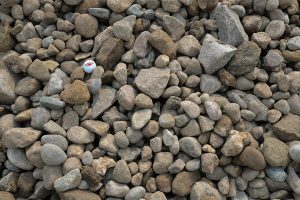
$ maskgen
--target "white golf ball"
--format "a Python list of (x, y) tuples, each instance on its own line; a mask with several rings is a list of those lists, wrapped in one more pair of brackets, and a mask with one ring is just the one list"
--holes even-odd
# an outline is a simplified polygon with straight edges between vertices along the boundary
[(83, 70), (87, 73), (92, 73), (93, 71), (96, 67), (96, 63), (95, 62), (91, 60), (88, 60), (84, 62), (83, 66)]

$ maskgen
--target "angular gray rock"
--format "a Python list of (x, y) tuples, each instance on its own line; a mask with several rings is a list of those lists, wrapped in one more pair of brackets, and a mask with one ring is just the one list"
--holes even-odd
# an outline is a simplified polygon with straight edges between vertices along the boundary
[(151, 97), (156, 99), (160, 97), (164, 91), (167, 85), (170, 78), (170, 69), (168, 68), (162, 68), (152, 67), (148, 69), (142, 69), (140, 70), (138, 75), (135, 79), (135, 83), (140, 90)]
[(40, 100), (41, 105), (48, 108), (52, 110), (59, 110), (63, 108), (64, 108), (65, 104), (66, 103), (62, 101), (57, 98), (43, 96)]
[(132, 15), (128, 16), (119, 21), (115, 22), (113, 25), (113, 32), (116, 37), (121, 39), (125, 41), (129, 41), (131, 37), (133, 29), (135, 25), (136, 21), (136, 16)]
[(98, 117), (100, 115), (113, 104), (116, 100), (116, 89), (113, 88), (108, 86), (102, 86), (99, 91), (99, 93), (95, 95), (93, 99), (92, 112), (92, 119), (94, 119)]
[(200, 89), (202, 93), (205, 93), (212, 94), (218, 91), (221, 87), (221, 83), (217, 77), (215, 76), (204, 74), (203, 73), (200, 77)]
[(72, 189), (76, 188), (80, 185), (82, 177), (79, 169), (73, 169), (62, 177), (54, 181), (54, 187), (57, 192), (63, 192)]
[(185, 24), (181, 21), (174, 17), (173, 16), (165, 15), (163, 18), (163, 25), (166, 31), (171, 37), (174, 41), (178, 41), (182, 36), (185, 32)]
[(202, 65), (204, 69), (207, 74), (212, 74), (214, 73), (225, 66), (230, 60), (235, 53), (236, 52), (236, 48), (230, 45), (222, 43), (211, 36), (206, 36), (206, 37), (200, 50), (200, 53), (198, 59), (199, 61)]
[(248, 36), (245, 31), (244, 28), (241, 23), (239, 17), (234, 11), (230, 10), (227, 6), (223, 5), (224, 6), (220, 6), (217, 10), (217, 15), (216, 20), (217, 18), (218, 33), (219, 39), (224, 42), (231, 45), (236, 46), (240, 45), (242, 42), (247, 41), (249, 40)]

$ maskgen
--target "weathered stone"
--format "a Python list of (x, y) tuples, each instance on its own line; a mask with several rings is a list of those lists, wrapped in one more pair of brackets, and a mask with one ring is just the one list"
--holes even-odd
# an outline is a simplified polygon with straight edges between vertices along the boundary
[(81, 35), (86, 38), (91, 38), (95, 36), (97, 34), (98, 30), (98, 22), (96, 18), (88, 14), (82, 14), (77, 17), (76, 16), (75, 23), (75, 28), (77, 32)]
[(130, 182), (131, 180), (131, 175), (127, 164), (125, 160), (119, 160), (116, 164), (113, 171), (113, 179), (119, 183), (123, 183), (126, 184)]
[(91, 200), (101, 200), (101, 198), (96, 194), (92, 192), (86, 190), (82, 190), (74, 189), (76, 190), (72, 190), (66, 191), (64, 192), (59, 194), (61, 199), (64, 200), (71, 200), (75, 199), (80, 200), (88, 199)]
[(174, 41), (178, 41), (182, 36), (185, 32), (185, 24), (181, 21), (176, 18), (172, 16), (165, 15), (163, 18), (163, 25), (168, 34), (169, 34)]
[(253, 42), (247, 41), (246, 41), (239, 45), (235, 54), (231, 60), (228, 64), (227, 70), (231, 73), (236, 76), (241, 76), (239, 75), (245, 74), (254, 70), (254, 69), (258, 64), (260, 57), (261, 50), (258, 45)]
[(239, 158), (243, 164), (247, 166), (252, 169), (257, 170), (259, 171), (264, 169), (266, 167), (266, 163), (264, 157), (261, 152), (254, 148), (255, 147), (247, 146), (243, 151)]
[(198, 59), (199, 61), (202, 65), (204, 69), (207, 74), (212, 74), (225, 66), (230, 60), (235, 53), (236, 52), (236, 48), (230, 45), (222, 43), (211, 36), (206, 36), (206, 37), (200, 50), (200, 53)]
[(207, 183), (203, 181), (202, 181), (195, 183), (192, 188), (190, 195), (190, 200), (199, 200), (201, 199), (206, 200), (210, 199), (217, 200), (222, 200), (223, 198), (222, 196), (217, 189)]
[(198, 157), (202, 154), (201, 145), (195, 138), (191, 137), (184, 137), (179, 140), (180, 150), (181, 150), (188, 155), (192, 157)]
[(60, 95), (63, 101), (70, 104), (82, 104), (84, 103), (90, 99), (90, 94), (87, 87), (84, 82), (83, 82), (79, 80), (75, 80), (72, 84), (63, 91)]
[(270, 166), (275, 167), (282, 167), (284, 168), (289, 164), (290, 160), (289, 156), (288, 147), (286, 144), (279, 140), (275, 138), (271, 137), (267, 137), (264, 142), (263, 145), (263, 153), (266, 161)]
[(79, 186), (81, 181), (81, 177), (80, 170), (78, 169), (74, 169), (66, 174), (62, 177), (58, 179), (54, 182), (54, 187), (57, 192), (63, 192), (67, 190), (73, 189)]
[(131, 6), (134, 1), (135, 0), (107, 0), (107, 5), (112, 11), (116, 13), (120, 13), (126, 10)]
[(138, 75), (135, 79), (135, 82), (137, 86), (141, 91), (150, 96), (153, 98), (158, 98), (161, 96), (165, 89), (170, 78), (170, 69), (168, 68), (160, 68), (152, 67), (152, 68), (140, 70)]
[(15, 42), (13, 38), (10, 34), (11, 28), (9, 25), (9, 23), (4, 20), (5, 21), (1, 21), (0, 30), (0, 44), (1, 42), (0, 52), (5, 52), (12, 49), (15, 45)]
[(176, 195), (181, 196), (185, 196), (189, 194), (190, 194), (193, 185), (201, 179), (200, 174), (196, 172), (189, 172), (183, 171), (176, 175), (172, 183), (172, 192)]
[(111, 69), (112, 68), (118, 63), (122, 56), (125, 52), (124, 46), (124, 42), (120, 39), (111, 37), (109, 37), (103, 44), (100, 49), (99, 52), (96, 57), (96, 62), (97, 64), (102, 66), (105, 68)]
[(40, 137), (41, 133), (40, 131), (30, 128), (13, 128), (9, 130), (8, 130), (5, 132), (4, 132), (2, 140), (3, 144), (8, 148), (23, 148), (28, 146), (33, 143)]
[(1, 84), (0, 91), (0, 103), (2, 104), (9, 105), (13, 104), (16, 98), (15, 89), (16, 84), (15, 81), (15, 77), (12, 72), (9, 71), (6, 67), (3, 62), (0, 62), (0, 86)]
[(117, 99), (121, 106), (122, 106), (127, 110), (132, 110), (134, 106), (134, 100), (136, 96), (136, 92), (135, 88), (130, 85), (125, 85), (121, 87), (117, 93)]
[(281, 140), (286, 142), (300, 139), (300, 117), (296, 115), (292, 114), (289, 114), (285, 116), (278, 122), (273, 126), (273, 129), (275, 133)]
[(156, 30), (150, 34), (149, 41), (150, 44), (156, 49), (163, 54), (169, 56), (170, 60), (172, 60), (175, 58), (177, 49), (175, 44), (169, 35), (165, 32), (161, 30)]
[(100, 115), (113, 104), (116, 100), (116, 89), (113, 88), (108, 86), (104, 86), (100, 88), (99, 93), (96, 94), (93, 99), (92, 109), (92, 113), (91, 115), (93, 119), (97, 118)]
[(218, 8), (217, 13), (217, 23), (219, 32), (218, 35), (220, 40), (225, 42), (231, 45), (236, 46), (240, 45), (243, 41), (248, 41), (248, 35), (246, 34), (244, 29), (241, 23), (238, 15), (231, 10), (226, 6), (225, 5)]
[(93, 142), (95, 138), (95, 134), (90, 132), (84, 128), (83, 128), (79, 126), (72, 126), (67, 132), (67, 136), (68, 140), (74, 143), (79, 144), (87, 144)]
[(86, 120), (81, 123), (81, 125), (82, 127), (92, 132), (97, 134), (98, 135), (103, 136), (108, 132), (109, 128), (109, 124), (106, 123), (101, 121), (91, 120)]

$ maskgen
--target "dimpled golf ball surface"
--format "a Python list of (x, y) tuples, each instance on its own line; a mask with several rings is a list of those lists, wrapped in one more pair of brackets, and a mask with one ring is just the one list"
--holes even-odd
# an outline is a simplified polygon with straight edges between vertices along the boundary
[(87, 73), (92, 73), (93, 71), (96, 67), (96, 63), (95, 62), (91, 60), (87, 60), (83, 65), (83, 70)]

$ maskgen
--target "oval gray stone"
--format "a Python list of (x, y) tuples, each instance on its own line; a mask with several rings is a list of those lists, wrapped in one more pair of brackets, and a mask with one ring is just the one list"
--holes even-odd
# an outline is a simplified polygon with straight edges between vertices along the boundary
[(65, 153), (61, 148), (56, 145), (48, 143), (46, 144), (44, 144), (41, 149), (41, 157), (44, 163), (48, 165), (59, 165), (63, 163), (67, 159), (67, 155)]

